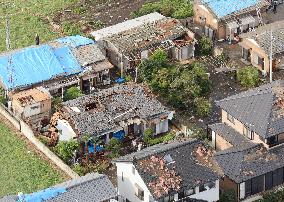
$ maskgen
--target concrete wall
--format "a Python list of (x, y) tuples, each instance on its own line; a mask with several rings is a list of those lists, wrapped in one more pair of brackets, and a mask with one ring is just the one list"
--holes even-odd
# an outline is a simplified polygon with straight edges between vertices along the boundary
[(67, 165), (56, 155), (46, 146), (35, 137), (33, 132), (31, 128), (22, 120), (14, 117), (12, 112), (8, 111), (3, 105), (0, 105), (0, 113), (12, 123), (16, 129), (18, 129), (30, 142), (34, 144), (39, 151), (40, 151), (56, 165), (65, 173), (70, 177), (74, 179), (79, 177), (80, 176), (76, 173)]
[(268, 56), (264, 51), (257, 43), (255, 40), (247, 38), (244, 38), (240, 44), (241, 47), (249, 50), (251, 55), (250, 57), (251, 57), (250, 61), (249, 61), (252, 65), (256, 67), (261, 71), (262, 71), (261, 65), (260, 67), (258, 64), (258, 57), (264, 58), (264, 69), (268, 74), (269, 70), (269, 60)]

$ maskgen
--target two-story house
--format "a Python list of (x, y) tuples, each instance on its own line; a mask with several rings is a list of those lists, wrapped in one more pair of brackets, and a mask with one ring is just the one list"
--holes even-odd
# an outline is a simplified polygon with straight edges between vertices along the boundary
[(220, 181), (220, 185), (221, 189), (234, 189), (239, 200), (241, 200), (271, 189), (283, 183), (284, 151), (284, 118), (284, 107), (283, 103), (284, 95), (284, 81), (276, 81), (272, 83), (264, 85), (254, 89), (229, 97), (217, 102), (222, 111), (222, 122), (208, 126), (211, 130), (212, 142), (217, 151), (216, 159), (220, 166), (223, 170), (226, 177)]
[(143, 201), (152, 202), (157, 201), (161, 202), (178, 201), (202, 200), (210, 202), (219, 200), (219, 181), (220, 175), (218, 166), (214, 160), (212, 151), (208, 148), (199, 140), (189, 140), (181, 142), (176, 140), (176, 141), (169, 143), (164, 143), (152, 146), (131, 154), (119, 158), (113, 161), (115, 162), (117, 169), (117, 183), (118, 187), (119, 201), (124, 201), (139, 202)]

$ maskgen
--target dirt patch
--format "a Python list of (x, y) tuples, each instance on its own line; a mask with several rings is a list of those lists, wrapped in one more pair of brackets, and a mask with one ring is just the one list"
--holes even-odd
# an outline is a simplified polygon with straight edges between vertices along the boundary
[(75, 23), (79, 26), (84, 33), (88, 33), (97, 29), (119, 23), (131, 18), (131, 13), (139, 9), (144, 3), (158, 1), (156, 0), (98, 0), (90, 1), (82, 0), (77, 3), (67, 8), (62, 11), (55, 13), (52, 19), (51, 24), (56, 25), (61, 25), (66, 22)]

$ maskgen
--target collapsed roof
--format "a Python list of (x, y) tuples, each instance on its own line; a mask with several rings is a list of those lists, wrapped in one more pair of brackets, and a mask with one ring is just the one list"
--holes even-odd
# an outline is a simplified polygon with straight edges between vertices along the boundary
[[(207, 183), (213, 182), (219, 178), (221, 173), (218, 166), (213, 158), (213, 152), (208, 148), (199, 140), (188, 140), (183, 142), (177, 141), (169, 143), (164, 143), (152, 146), (131, 154), (118, 158), (113, 162), (132, 162), (153, 196), (157, 200), (169, 194), (185, 191)], [(160, 185), (164, 185), (161, 188)]]
[(80, 97), (63, 103), (64, 108), (67, 112), (66, 115), (71, 122), (75, 126), (74, 128), (81, 134), (100, 135), (105, 132), (115, 132), (123, 129), (121, 126), (128, 125), (128, 121), (136, 122), (138, 124), (142, 121), (146, 121), (158, 118), (168, 119), (168, 116), (173, 113), (169, 111), (154, 97), (149, 93), (147, 87), (132, 83), (127, 84), (117, 85), (111, 88), (99, 91), (93, 94)]
[[(246, 39), (252, 39), (264, 50), (267, 55), (270, 55), (271, 49), (271, 39), (273, 42), (272, 51), (273, 55), (280, 54), (284, 52), (284, 21), (278, 21), (273, 23), (272, 23), (261, 26), (257, 28), (250, 32), (245, 33), (240, 35), (241, 38)], [(271, 38), (272, 35), (272, 40)]]
[(139, 56), (142, 50), (147, 50), (152, 47), (158, 47), (162, 48), (167, 49), (175, 45), (170, 41), (184, 36), (186, 36), (190, 33), (190, 37), (185, 38), (188, 43), (192, 43), (193, 41), (194, 34), (190, 32), (189, 29), (185, 28), (178, 20), (169, 18), (163, 18), (153, 22), (149, 22), (145, 23), (140, 26), (134, 28), (130, 28), (124, 31), (110, 36), (104, 39), (108, 42), (111, 42), (118, 50), (119, 52), (123, 53), (127, 57), (131, 57), (132, 52), (139, 52)]
[(242, 123), (251, 130), (255, 132), (259, 135), (264, 138), (268, 138), (284, 132), (284, 80), (279, 80), (271, 83), (272, 84), (267, 84), (254, 89), (231, 96), (220, 101), (216, 102), (217, 105)]

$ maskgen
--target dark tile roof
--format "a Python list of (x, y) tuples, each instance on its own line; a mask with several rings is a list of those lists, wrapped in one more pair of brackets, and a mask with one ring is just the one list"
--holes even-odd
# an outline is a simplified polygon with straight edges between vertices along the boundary
[(284, 95), (284, 81), (279, 80), (272, 83), (264, 85), (254, 89), (235, 95), (231, 96), (220, 101), (217, 101), (216, 104), (221, 108), (248, 127), (248, 128), (264, 138), (267, 138), (284, 132), (284, 107), (283, 103)]
[[(117, 85), (111, 88), (102, 90), (93, 94), (80, 97), (63, 103), (64, 108), (68, 111), (66, 114), (74, 125), (76, 130), (77, 130), (82, 134), (87, 133), (91, 135), (99, 135), (104, 132), (114, 131), (115, 132), (122, 129), (121, 124), (124, 120), (126, 122), (130, 119), (137, 119), (146, 121), (162, 117), (166, 118), (171, 112), (158, 101), (144, 86), (132, 83), (127, 83), (129, 84)], [(96, 104), (95, 108), (91, 110), (86, 110), (86, 106), (91, 104)], [(75, 106), (80, 112), (73, 111)]]
[[(116, 191), (114, 187), (106, 175), (103, 175), (95, 173), (90, 173), (86, 175), (77, 179), (75, 179), (56, 185), (51, 188), (62, 188), (66, 189), (66, 192), (62, 193), (55, 197), (43, 201), (50, 202), (67, 202), (65, 201), (72, 202), (100, 202), (108, 200), (116, 197)], [(0, 199), (0, 202), (15, 202), (18, 200), (18, 196), (6, 196)]]
[[(179, 190), (171, 190), (174, 192), (195, 187), (216, 180), (220, 177), (219, 169), (217, 165), (212, 157), (213, 153), (210, 149), (206, 148), (202, 142), (198, 140), (191, 140), (182, 142), (176, 141), (166, 144), (159, 144), (125, 156), (115, 160), (115, 162), (133, 162), (140, 175), (145, 183), (148, 187), (154, 197), (158, 200), (159, 196), (151, 187), (151, 183), (155, 183), (159, 176), (159, 174), (154, 173), (148, 171), (147, 164), (142, 162), (148, 162), (151, 164), (153, 158), (165, 159), (165, 155), (170, 155), (173, 163), (166, 164), (165, 169), (173, 170), (180, 179)], [(201, 157), (197, 151), (197, 149), (203, 148), (207, 151)], [(157, 172), (162, 172), (163, 168), (157, 167)]]
[(224, 139), (228, 142), (234, 147), (239, 147), (245, 148), (254, 145), (250, 140), (239, 133), (231, 127), (229, 126), (225, 123), (216, 123), (218, 124), (214, 124), (207, 126), (214, 131)]
[(272, 48), (273, 55), (283, 53), (284, 51), (284, 45), (283, 47), (284, 39), (284, 21), (278, 21), (268, 24), (266, 24), (255, 29), (254, 31), (245, 33), (240, 35), (241, 38), (250, 38), (255, 40), (266, 53), (268, 55), (270, 55), (271, 45), (271, 32), (272, 30), (273, 42), (273, 50)]
[(280, 145), (268, 150), (261, 144), (256, 145), (245, 148), (235, 148), (218, 152), (216, 153), (215, 158), (226, 176), (233, 180), (237, 183), (240, 183), (247, 180), (264, 174), (275, 170), (284, 166), (284, 145)]

